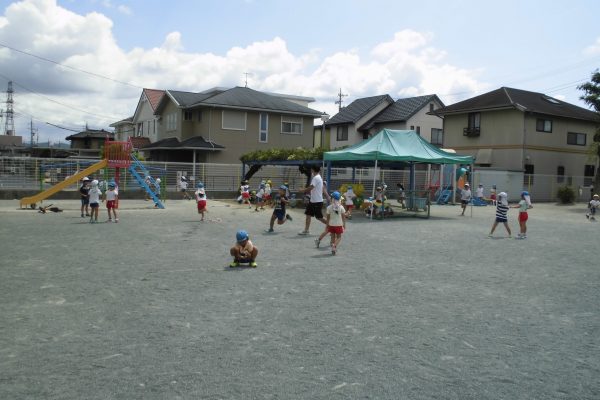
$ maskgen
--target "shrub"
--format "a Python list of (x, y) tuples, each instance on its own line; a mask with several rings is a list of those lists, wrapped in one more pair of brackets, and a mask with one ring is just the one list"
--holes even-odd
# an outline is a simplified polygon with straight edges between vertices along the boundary
[(576, 195), (575, 191), (572, 187), (568, 186), (563, 186), (558, 188), (557, 195), (558, 198), (562, 205), (563, 204), (568, 204), (573, 203), (576, 197)]

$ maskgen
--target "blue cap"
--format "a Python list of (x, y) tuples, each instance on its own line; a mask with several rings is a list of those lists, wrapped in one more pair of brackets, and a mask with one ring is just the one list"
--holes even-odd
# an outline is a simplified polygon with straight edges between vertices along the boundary
[(347, 188), (348, 189), (352, 189), (353, 188), (352, 185), (348, 185)]
[(285, 191), (286, 189), (287, 191), (287, 186), (283, 185), (282, 185), (278, 188)]
[(246, 240), (249, 238), (248, 233), (244, 230), (239, 230), (236, 234), (236, 238), (237, 242), (241, 242)]
[(204, 188), (204, 184), (202, 182), (198, 182), (197, 184), (197, 188)]
[(523, 196), (529, 196), (529, 192), (528, 191), (524, 191), (520, 194)]
[(114, 181), (110, 181), (108, 184), (108, 187), (114, 187), (112, 188), (116, 187), (116, 183)]
[(336, 200), (340, 200), (341, 196), (340, 192), (336, 191), (331, 194), (331, 197)]

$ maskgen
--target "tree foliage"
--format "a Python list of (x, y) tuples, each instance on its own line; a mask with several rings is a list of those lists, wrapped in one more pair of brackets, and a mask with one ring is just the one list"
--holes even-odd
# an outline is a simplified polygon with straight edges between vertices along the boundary
[(323, 157), (324, 148), (306, 148), (298, 147), (293, 149), (274, 149), (258, 150), (243, 154), (240, 158), (241, 162), (262, 161), (276, 161), (299, 160), (321, 160)]
[(596, 112), (600, 113), (600, 71), (596, 69), (596, 71), (592, 73), (591, 80), (577, 87), (578, 89), (583, 91), (585, 93), (579, 98), (587, 104), (592, 107), (593, 107)]

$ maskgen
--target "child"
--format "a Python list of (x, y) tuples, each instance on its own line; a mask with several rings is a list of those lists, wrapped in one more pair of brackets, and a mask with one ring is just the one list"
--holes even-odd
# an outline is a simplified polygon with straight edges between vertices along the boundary
[(331, 235), (331, 251), (332, 255), (336, 255), (338, 246), (340, 244), (345, 227), (345, 210), (340, 201), (341, 195), (337, 190), (331, 194), (332, 203), (327, 207), (326, 212), (327, 217), (326, 219), (328, 230)]
[(83, 219), (84, 215), (84, 209), (85, 211), (85, 216), (90, 216), (89, 211), (89, 184), (90, 181), (88, 177), (84, 177), (82, 183), (82, 185), (79, 190), (81, 199), (81, 216)]
[(482, 184), (479, 184), (477, 189), (476, 190), (476, 197), (479, 201), (483, 202), (484, 198), (484, 188)]
[(375, 196), (374, 211), (374, 215), (375, 217), (382, 216), (382, 218), (384, 214), (385, 202), (386, 198), (385, 193), (386, 188), (387, 190), (387, 185), (384, 184), (383, 186), (378, 186), (376, 189)]
[(403, 209), (405, 208), (405, 189), (402, 183), (398, 183), (397, 185), (399, 193), (398, 194), (398, 201)]
[(470, 185), (467, 183), (464, 184), (464, 189), (461, 190), (461, 203), (462, 211), (461, 216), (464, 216), (465, 211), (468, 203), (470, 202), (472, 194), (470, 189)]
[(240, 263), (248, 263), (250, 267), (257, 268), (256, 258), (258, 253), (258, 249), (252, 243), (249, 239), (249, 236), (247, 232), (243, 230), (239, 230), (236, 234), (236, 243), (230, 250), (230, 254), (234, 259), (230, 265), (231, 268), (239, 267)]
[(204, 186), (202, 182), (198, 182), (197, 186), (197, 190), (195, 192), (195, 197), (197, 204), (197, 210), (200, 215), (201, 213), (201, 221), (204, 221), (205, 217), (206, 208), (207, 202)]
[[(144, 181), (147, 186), (152, 190), (152, 178), (149, 174), (145, 177)], [(145, 194), (145, 201), (151, 200), (150, 199), (150, 197), (147, 191)]]
[(598, 194), (594, 194), (592, 200), (590, 200), (588, 207), (590, 212), (586, 213), (586, 218), (590, 219), (591, 220), (595, 220), (595, 214), (597, 209), (600, 208), (600, 203), (599, 196)]
[(490, 190), (490, 198), (492, 205), (496, 205), (496, 197), (497, 199), (496, 192), (496, 185), (493, 185), (491, 189)]
[(496, 217), (495, 221), (492, 226), (491, 230), (488, 236), (493, 238), (493, 233), (499, 223), (503, 223), (508, 233), (508, 237), (511, 238), (511, 232), (510, 228), (508, 224), (507, 214), (509, 209), (507, 198), (507, 193), (501, 192), (498, 198), (496, 212)]
[(118, 218), (116, 209), (117, 209), (118, 196), (118, 192), (116, 189), (116, 184), (112, 181), (108, 183), (108, 189), (105, 194), (106, 204), (108, 215), (108, 222), (112, 222), (111, 213), (111, 209), (114, 216), (115, 223), (118, 223)]
[(266, 205), (271, 205), (272, 183), (272, 182), (269, 178), (265, 183), (265, 188), (264, 201)]
[(521, 199), (517, 205), (512, 208), (519, 208), (519, 212), (518, 219), (520, 228), (520, 232), (516, 238), (517, 239), (525, 239), (527, 230), (526, 221), (528, 220), (528, 216), (527, 209), (532, 208), (528, 191), (521, 192)]
[(264, 210), (264, 206), (265, 186), (265, 182), (263, 181), (262, 180), (259, 186), (259, 189), (256, 194), (256, 198), (257, 198), (255, 210), (257, 212), (259, 211), (259, 207), (260, 205), (260, 210)]
[(180, 183), (180, 190), (182, 194), (182, 198), (184, 199), (191, 200), (191, 198), (187, 193), (188, 184), (187, 179), (185, 176), (181, 176)]
[(346, 216), (349, 220), (350, 219), (352, 218), (352, 210), (354, 207), (354, 198), (356, 198), (356, 195), (354, 194), (352, 185), (348, 185), (347, 190), (344, 194), (345, 200)]
[(91, 209), (90, 218), (90, 223), (97, 223), (98, 221), (99, 206), (100, 200), (102, 193), (98, 186), (99, 186), (98, 180), (93, 180), (91, 183), (91, 188), (89, 191), (89, 205)]
[(243, 182), (242, 180), (242, 185), (240, 186), (240, 190), (242, 198), (242, 203), (244, 204), (248, 204), (249, 208), (251, 208), (250, 199), (250, 194), (248, 182), (249, 181), (245, 180)]
[(277, 218), (277, 225), (282, 225), (288, 220), (293, 221), (290, 215), (286, 213), (286, 206), (289, 200), (286, 195), (286, 191), (287, 187), (283, 185), (279, 189), (278, 193), (274, 199), (273, 206), (274, 210), (270, 220), (270, 227), (267, 232), (270, 233), (274, 232), (274, 223)]

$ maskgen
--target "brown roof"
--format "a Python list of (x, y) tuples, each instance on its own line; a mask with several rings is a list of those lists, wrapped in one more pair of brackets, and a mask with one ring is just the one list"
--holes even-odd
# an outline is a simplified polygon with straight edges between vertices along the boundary
[(165, 92), (166, 91), (162, 90), (151, 89), (146, 88), (143, 90), (150, 104), (153, 111), (155, 111), (161, 98)]

